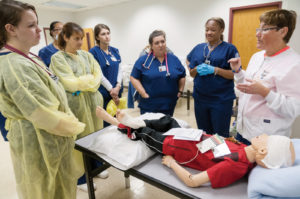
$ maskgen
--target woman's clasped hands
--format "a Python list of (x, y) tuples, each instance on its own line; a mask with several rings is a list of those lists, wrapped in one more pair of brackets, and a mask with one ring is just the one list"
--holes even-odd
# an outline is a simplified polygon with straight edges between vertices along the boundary
[(197, 71), (200, 76), (206, 76), (204, 75), (214, 74), (215, 70), (215, 67), (204, 63), (201, 64), (197, 66)]

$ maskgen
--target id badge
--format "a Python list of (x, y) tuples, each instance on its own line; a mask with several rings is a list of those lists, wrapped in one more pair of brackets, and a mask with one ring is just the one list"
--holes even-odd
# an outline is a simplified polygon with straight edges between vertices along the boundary
[(113, 55), (111, 58), (112, 61), (116, 62), (117, 60)]
[(216, 143), (214, 143), (212, 139), (209, 138), (201, 142), (196, 145), (202, 154), (203, 153), (204, 153), (212, 149), (217, 146)]
[(261, 81), (262, 80), (267, 76), (269, 72), (265, 70), (264, 70), (262, 74), (260, 76)]
[(211, 65), (210, 64), (210, 60), (205, 60), (205, 64)]
[(159, 66), (159, 72), (161, 72), (166, 71), (166, 66)]
[(197, 148), (199, 149), (201, 153), (204, 153), (210, 150), (212, 150), (219, 145), (225, 142), (224, 141), (219, 135), (218, 135), (216, 134), (214, 135), (209, 138), (205, 140), (200, 142), (201, 143), (196, 144)]
[(55, 75), (53, 75), (49, 76), (57, 83), (59, 82), (59, 77), (58, 77)]
[(227, 142), (223, 142), (223, 143), (215, 147), (214, 146), (213, 153), (214, 157), (216, 158), (221, 157), (226, 155), (231, 154), (231, 152), (227, 144), (225, 143)]

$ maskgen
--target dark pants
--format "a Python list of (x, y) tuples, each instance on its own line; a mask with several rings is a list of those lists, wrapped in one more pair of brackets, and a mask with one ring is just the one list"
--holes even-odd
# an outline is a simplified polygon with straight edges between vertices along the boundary
[(140, 129), (132, 129), (132, 132), (136, 134), (136, 140), (142, 140), (149, 148), (155, 152), (162, 153), (163, 146), (163, 142), (166, 136), (162, 134), (173, 128), (178, 128), (180, 127), (176, 120), (172, 118), (173, 117), (167, 115), (159, 119), (153, 120), (144, 120), (146, 124), (146, 127), (138, 128)]
[(211, 134), (216, 134), (216, 133), (224, 137), (229, 137), (230, 119), (231, 119), (232, 111), (233, 101), (223, 102), (217, 103), (219, 104), (213, 103), (207, 103), (199, 102), (198, 100), (194, 100), (194, 103), (195, 115), (198, 128), (204, 130), (206, 133)]
[[(107, 105), (112, 98), (109, 96), (108, 98), (104, 98), (103, 96), (104, 101), (103, 103), (103, 107), (106, 111)], [(109, 126), (110, 124), (105, 121), (103, 121), (103, 128)]]

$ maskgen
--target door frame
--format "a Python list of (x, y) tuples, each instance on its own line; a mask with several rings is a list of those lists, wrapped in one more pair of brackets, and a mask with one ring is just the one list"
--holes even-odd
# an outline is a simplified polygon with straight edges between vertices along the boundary
[(233, 19), (234, 11), (239, 10), (243, 10), (255, 8), (259, 8), (273, 6), (277, 6), (280, 10), (282, 7), (282, 1), (276, 1), (278, 2), (274, 2), (259, 4), (251, 5), (238, 7), (234, 7), (230, 8), (229, 17), (229, 27), (228, 42), (231, 43), (232, 41), (233, 22)]

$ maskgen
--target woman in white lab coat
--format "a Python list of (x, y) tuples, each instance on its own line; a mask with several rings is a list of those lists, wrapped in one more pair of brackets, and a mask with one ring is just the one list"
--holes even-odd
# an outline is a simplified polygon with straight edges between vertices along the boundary
[(257, 47), (262, 50), (253, 55), (249, 63), (246, 71), (241, 70), (241, 63), (239, 58), (234, 58), (229, 61), (235, 74), (234, 76), (237, 83), (237, 89), (241, 92), (239, 101), (237, 129), (239, 131), (237, 138), (247, 143), (253, 137), (258, 136), (260, 132), (265, 132), (269, 134), (273, 134), (291, 136), (291, 125), (300, 112), (300, 56), (292, 48), (287, 45), (292, 35), (295, 28), (296, 18), (296, 12), (281, 9), (267, 12), (260, 16), (260, 27), (256, 29)]

